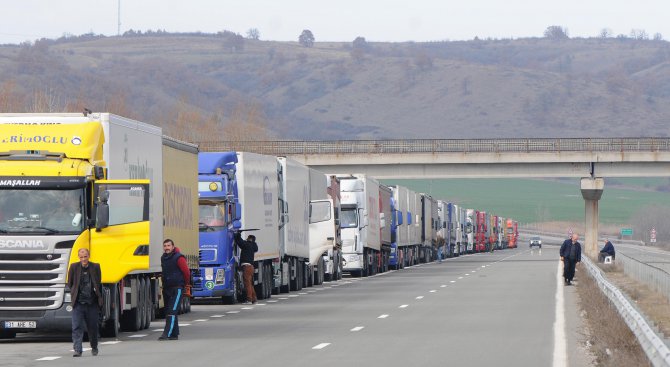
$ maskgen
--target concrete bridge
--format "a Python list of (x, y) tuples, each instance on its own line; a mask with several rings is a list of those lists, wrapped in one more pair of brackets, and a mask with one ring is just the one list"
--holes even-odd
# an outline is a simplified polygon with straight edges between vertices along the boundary
[(581, 178), (581, 189), (585, 204), (586, 233), (584, 240), (587, 253), (593, 256), (597, 253), (598, 217), (598, 202), (602, 194), (605, 177), (641, 177), (670, 176), (670, 138), (558, 138), (554, 139), (481, 139), (461, 140), (439, 139), (329, 141), (290, 141), (200, 142), (200, 149), (204, 151), (225, 151), (234, 150), (289, 157), (327, 173), (365, 173), (380, 179), (403, 178), (505, 178), (574, 177)]

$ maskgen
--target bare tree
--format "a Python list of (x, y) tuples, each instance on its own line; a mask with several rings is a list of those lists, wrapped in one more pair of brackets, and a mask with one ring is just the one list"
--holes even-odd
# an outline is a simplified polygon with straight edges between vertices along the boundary
[(252, 28), (248, 30), (247, 30), (246, 34), (248, 39), (255, 40), (259, 40), (260, 38), (260, 31), (256, 28)]
[(16, 90), (16, 84), (13, 80), (9, 80), (2, 83), (2, 86), (0, 86), (0, 112), (10, 113), (13, 112), (22, 112), (24, 103), (23, 98), (21, 93)]
[(599, 33), (598, 36), (598, 37), (603, 39), (610, 38), (613, 36), (613, 33), (611, 29), (607, 28), (602, 28)]
[(544, 32), (544, 37), (549, 39), (552, 40), (564, 40), (569, 38), (568, 33), (568, 29), (564, 27), (554, 25), (546, 28)]
[(649, 38), (649, 36), (647, 32), (643, 29), (632, 29), (630, 33), (630, 38), (632, 38), (638, 40), (648, 40)]
[(312, 47), (315, 41), (315, 38), (313, 34), (310, 30), (304, 29), (300, 35), (298, 40), (301, 45), (305, 47)]
[(654, 34), (653, 39), (655, 41), (662, 41), (663, 39), (663, 38), (662, 34), (657, 32), (657, 33)]

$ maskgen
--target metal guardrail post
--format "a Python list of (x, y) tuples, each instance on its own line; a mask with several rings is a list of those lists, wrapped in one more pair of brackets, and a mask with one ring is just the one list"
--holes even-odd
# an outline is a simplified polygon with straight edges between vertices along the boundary
[(653, 366), (660, 367), (670, 367), (670, 350), (661, 337), (655, 333), (643, 317), (631, 304), (618, 288), (610, 283), (602, 274), (601, 270), (587, 257), (583, 255), (582, 259), (587, 269), (594, 279), (603, 293), (607, 296), (610, 301), (616, 308), (637, 339)]

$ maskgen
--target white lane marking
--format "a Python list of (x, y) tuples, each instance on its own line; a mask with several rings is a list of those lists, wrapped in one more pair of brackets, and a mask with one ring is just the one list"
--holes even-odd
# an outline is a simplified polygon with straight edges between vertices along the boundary
[(404, 305), (400, 305), (399, 308), (403, 309), (401, 308), (406, 308), (410, 305), (405, 304)]
[(418, 296), (414, 299), (422, 299), (425, 297), (423, 296)]
[(192, 324), (188, 323), (179, 323), (179, 325), (180, 327), (185, 326), (189, 326)]
[(279, 300), (288, 300), (288, 297), (280, 297)]
[(226, 315), (212, 315), (209, 317), (216, 318), (224, 317)]
[(468, 276), (471, 274), (467, 273), (463, 275)]
[(313, 347), (312, 348), (312, 349), (317, 350), (322, 349), (326, 347), (332, 343), (322, 343), (317, 345)]
[(556, 303), (555, 314), (555, 321), (553, 326), (554, 336), (553, 367), (563, 367), (567, 366), (567, 354), (565, 328), (565, 320), (564, 291), (562, 275), (562, 264), (559, 260), (558, 265), (556, 279), (556, 292), (555, 299)]
[(194, 320), (194, 322), (204, 322), (209, 320), (206, 319), (198, 319)]
[(447, 287), (447, 285), (442, 285), (439, 287), (443, 288)]
[(130, 338), (142, 338), (147, 336), (149, 334), (136, 334), (128, 336)]
[(361, 326), (356, 326), (358, 327), (355, 327), (351, 329), (350, 330), (350, 331), (355, 332), (362, 330), (365, 327)]
[(437, 292), (435, 291), (437, 290), (431, 290), (428, 292), (433, 293)]
[(306, 295), (309, 293), (303, 292), (301, 292), (297, 294), (301, 295)]
[(267, 304), (263, 303), (256, 303), (255, 306), (264, 306)]
[(450, 283), (455, 283), (456, 281), (455, 280), (451, 280)]
[(487, 266), (483, 265), (482, 264), (481, 268), (485, 268)]
[(55, 360), (61, 358), (60, 356), (46, 356), (48, 357), (44, 357), (37, 359), (35, 360), (37, 361), (50, 361)]
[(472, 273), (476, 273), (476, 270), (473, 270)]
[(253, 307), (243, 307), (240, 309), (245, 310), (253, 310)]
[(458, 277), (458, 279), (463, 279), (462, 275), (461, 277)]
[[(120, 343), (122, 341), (118, 341), (118, 340), (116, 341), (111, 341), (101, 342), (98, 344), (103, 345), (112, 345)], [(158, 331), (163, 331), (163, 329), (159, 329)]]
[(384, 319), (388, 317), (390, 315), (386, 314), (381, 314), (383, 315), (378, 316), (378, 319)]
[(155, 329), (152, 331), (156, 332), (163, 331), (163, 329)]
[(288, 297), (292, 298), (299, 297), (299, 295), (291, 294), (293, 295), (288, 295)]
[(226, 313), (231, 314), (235, 314), (241, 312), (239, 311), (229, 311)]
[(275, 300), (269, 300), (266, 302), (271, 303), (276, 303), (279, 301)]

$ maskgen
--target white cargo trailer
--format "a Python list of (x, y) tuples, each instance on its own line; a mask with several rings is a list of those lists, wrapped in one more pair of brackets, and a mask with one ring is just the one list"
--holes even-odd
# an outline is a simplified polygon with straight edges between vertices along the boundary
[(284, 225), (280, 230), (280, 249), (283, 274), (287, 275), (287, 279), (283, 279), (283, 290), (299, 290), (308, 285), (310, 271), (308, 265), (310, 253), (309, 234), (310, 203), (309, 168), (292, 159), (284, 157), (277, 157), (281, 172), (279, 185), (280, 197), (284, 211)]
[(412, 214), (409, 208), (409, 190), (403, 186), (396, 185), (391, 187), (393, 191), (393, 195), (397, 217), (396, 222), (397, 226), (396, 230), (395, 247), (393, 250), (395, 250), (395, 255), (392, 253), (395, 269), (402, 269), (406, 264), (408, 256), (408, 251), (411, 245), (409, 232), (413, 222), (412, 218)]

